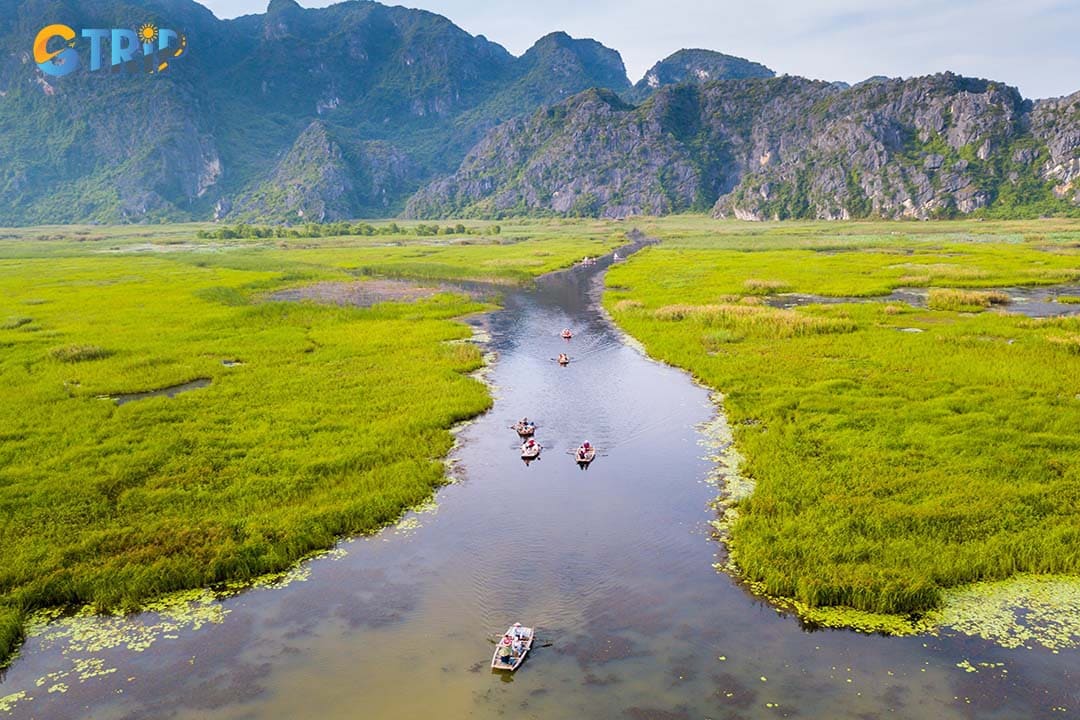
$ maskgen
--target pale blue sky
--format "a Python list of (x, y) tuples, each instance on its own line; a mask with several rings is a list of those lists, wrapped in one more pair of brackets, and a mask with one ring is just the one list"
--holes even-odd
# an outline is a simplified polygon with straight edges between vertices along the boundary
[[(682, 47), (701, 47), (750, 58), (783, 73), (854, 82), (873, 75), (910, 76), (945, 70), (1004, 81), (1019, 87), (1025, 96), (1035, 98), (1068, 94), (1080, 90), (1080, 2), (1073, 0), (756, 0), (741, 3), (701, 0), (547, 0), (510, 3), (503, 0), (415, 0), (401, 4), (441, 13), (472, 34), (482, 34), (518, 55), (545, 33), (561, 29), (576, 37), (592, 37), (621, 53), (632, 81), (637, 81), (654, 62)], [(264, 11), (268, 0), (200, 0), (221, 18)], [(306, 7), (331, 5), (330, 0), (299, 0)]]

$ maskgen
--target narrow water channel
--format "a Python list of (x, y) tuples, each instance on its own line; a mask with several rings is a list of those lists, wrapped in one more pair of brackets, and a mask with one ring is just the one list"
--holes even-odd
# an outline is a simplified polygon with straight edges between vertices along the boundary
[[(91, 621), (77, 631), (35, 635), (0, 685), (0, 696), (26, 692), (9, 713), (17, 718), (632, 718), (1004, 718), (1077, 717), (1080, 656), (1075, 651), (1003, 650), (981, 640), (956, 636), (891, 638), (840, 631), (808, 632), (713, 569), (719, 547), (709, 534), (710, 464), (699, 427), (715, 414), (707, 392), (680, 372), (653, 362), (622, 342), (596, 305), (604, 262), (547, 278), (534, 290), (509, 292), (500, 311), (478, 320), (499, 356), (489, 375), (497, 399), (493, 410), (466, 428), (455, 456), (458, 481), (439, 492), (436, 506), (375, 537), (343, 543), (339, 552), (307, 564), (295, 583), (245, 592), (170, 624), (151, 612), (118, 622)], [(538, 627), (538, 646), (513, 676), (489, 670), (493, 638), (515, 620)], [(510, 424), (525, 414), (537, 422), (543, 457), (526, 467)], [(578, 468), (569, 453), (588, 438), (601, 452), (587, 472)], [(574, 359), (567, 368), (552, 360), (563, 350)], [(576, 331), (569, 343), (557, 337), (563, 326)], [(135, 643), (109, 641), (120, 634), (142, 639)]]

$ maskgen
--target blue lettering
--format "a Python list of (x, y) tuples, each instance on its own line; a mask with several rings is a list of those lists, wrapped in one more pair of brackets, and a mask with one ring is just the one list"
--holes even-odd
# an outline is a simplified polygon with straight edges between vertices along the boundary
[(80, 32), (82, 37), (90, 40), (90, 71), (98, 71), (101, 67), (102, 41), (109, 36), (109, 30), (105, 29), (84, 29)]
[[(100, 71), (105, 65), (106, 59), (115, 70), (127, 70), (141, 55), (143, 67), (150, 73), (161, 72), (168, 68), (172, 60), (186, 54), (187, 40), (184, 35), (168, 28), (158, 28), (151, 24), (143, 24), (138, 31), (127, 28), (84, 28), (80, 32), (61, 23), (45, 26), (35, 37), (33, 48), (34, 60), (41, 72), (54, 77), (68, 75), (81, 67), (76, 38), (86, 40), (89, 47), (89, 71)], [(63, 45), (57, 43), (57, 39), (65, 41)]]
[(137, 34), (133, 30), (127, 29), (119, 29), (115, 28), (111, 30), (111, 63), (114, 67), (130, 61), (134, 58), (139, 45)]
[(170, 29), (164, 28), (159, 29), (158, 50), (161, 51), (166, 50), (169, 46), (172, 40), (178, 39), (178, 36), (176, 32)]

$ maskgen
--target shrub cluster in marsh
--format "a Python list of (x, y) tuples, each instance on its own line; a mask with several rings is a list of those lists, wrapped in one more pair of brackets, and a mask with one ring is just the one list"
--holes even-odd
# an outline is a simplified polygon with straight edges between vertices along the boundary
[(422, 223), (412, 226), (400, 226), (395, 222), (374, 225), (370, 223), (338, 221), (323, 223), (306, 223), (298, 227), (239, 224), (235, 226), (222, 226), (212, 230), (199, 230), (196, 234), (197, 239), (217, 239), (221, 240), (242, 239), (309, 239), (327, 237), (388, 235), (411, 235), (422, 237), (441, 235), (451, 235), (478, 234), (497, 235), (501, 233), (501, 225), (487, 223), (484, 228), (468, 227), (461, 223), (441, 227)]
[(645, 250), (640, 257), (650, 256), (651, 269), (658, 274), (653, 292), (659, 293), (657, 305), (689, 302), (700, 304), (715, 302), (718, 295), (762, 295), (756, 284), (763, 279), (781, 283), (781, 291), (839, 297), (865, 297), (887, 294), (901, 287), (952, 287), (969, 289), (1070, 283), (1080, 280), (1080, 248), (1075, 246), (1075, 220), (1046, 221), (1045, 241), (1039, 244), (1022, 242), (1031, 223), (956, 222), (945, 225), (937, 223), (755, 223), (719, 222), (702, 217), (682, 216), (641, 222), (644, 230), (669, 240), (661, 251)]
[(664, 306), (653, 311), (653, 316), (660, 321), (673, 321), (692, 320), (706, 328), (721, 328), (740, 335), (748, 334), (760, 337), (782, 338), (802, 335), (853, 332), (857, 326), (847, 318), (836, 316), (816, 316), (790, 310), (741, 304), (707, 305), (682, 305)]
[[(979, 224), (975, 241), (957, 241), (955, 224), (873, 225), (881, 234), (844, 239), (844, 225), (751, 227), (752, 240), (720, 223), (712, 240), (683, 218), (669, 221), (672, 228), (692, 226), (686, 235), (645, 251), (610, 271), (605, 303), (620, 326), (644, 343), (650, 354), (684, 368), (725, 395), (725, 409), (755, 492), (737, 504), (738, 518), (731, 527), (730, 549), (740, 571), (770, 595), (791, 598), (810, 607), (846, 606), (873, 613), (921, 613), (941, 605), (944, 589), (1024, 573), (1080, 573), (1080, 347), (1080, 317), (1036, 321), (988, 312), (974, 315), (875, 301), (809, 306), (792, 310), (737, 304), (727, 295), (747, 293), (746, 279), (783, 276), (797, 292), (844, 296), (888, 293), (909, 270), (892, 267), (901, 255), (905, 264), (925, 262), (936, 284), (946, 274), (963, 287), (1043, 283), (1047, 277), (1068, 277), (1080, 263), (1080, 224), (1055, 221), (1042, 246), (1023, 245), (996, 233), (1023, 231), (1020, 225)], [(956, 295), (982, 309), (1002, 297)], [(791, 332), (792, 316), (825, 332)], [(942, 266), (952, 263), (979, 270), (952, 273)], [(817, 242), (844, 252), (812, 250)], [(657, 221), (653, 231), (664, 234), (665, 222)], [(837, 228), (841, 237), (822, 237)]]
[(0, 330), (12, 330), (24, 327), (32, 323), (34, 319), (27, 317), (12, 317), (0, 326)]
[(1063, 336), (1051, 336), (1047, 338), (1049, 342), (1073, 354), (1080, 355), (1080, 334), (1071, 334)]
[[(373, 531), (425, 499), (445, 478), (441, 459), (453, 444), (449, 427), (490, 407), (487, 388), (466, 375), (483, 364), (468, 327), (453, 319), (486, 307), (461, 295), (442, 294), (411, 304), (381, 304), (367, 309), (260, 301), (275, 290), (309, 280), (349, 280), (357, 263), (401, 272), (406, 255), (433, 252), (423, 274), (502, 279), (524, 278), (580, 260), (583, 229), (557, 229), (541, 239), (463, 247), (408, 243), (381, 250), (372, 245), (319, 246), (293, 250), (239, 246), (215, 253), (203, 253), (187, 232), (193, 250), (128, 254), (128, 241), (116, 239), (117, 253), (62, 243), (44, 250), (37, 242), (0, 241), (0, 317), (17, 317), (32, 305), (34, 333), (19, 322), (0, 328), (0, 660), (18, 645), (26, 613), (49, 606), (88, 603), (101, 610), (130, 610), (165, 592), (254, 577), (284, 568), (314, 550), (330, 547), (342, 535)], [(179, 385), (199, 377), (213, 382), (197, 392), (117, 404), (97, 398)], [(621, 242), (607, 227), (582, 242), (593, 254)]]
[(109, 350), (93, 345), (71, 345), (67, 346), (54, 348), (49, 351), (49, 355), (54, 359), (61, 362), (70, 363), (82, 362), (101, 359), (107, 357), (111, 354)]
[(755, 279), (751, 278), (744, 281), (743, 285), (746, 292), (755, 295), (770, 295), (790, 291), (790, 285), (784, 281), (778, 280), (769, 280)]
[(994, 305), (1005, 305), (1011, 303), (1010, 295), (1000, 291), (971, 291), (943, 288), (936, 288), (929, 291), (928, 302), (928, 307), (933, 310), (938, 310), (964, 312), (977, 312), (988, 308)]

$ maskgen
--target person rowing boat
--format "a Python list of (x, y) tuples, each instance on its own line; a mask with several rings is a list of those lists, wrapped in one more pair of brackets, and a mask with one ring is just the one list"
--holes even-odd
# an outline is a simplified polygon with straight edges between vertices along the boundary
[(564, 366), (569, 364), (570, 360), (569, 356), (564, 353), (560, 353), (557, 361), (559, 364)]
[(500, 639), (492, 659), (491, 667), (496, 670), (504, 670), (515, 671), (522, 663), (532, 646), (534, 639), (534, 629), (522, 626), (516, 622)]
[(531, 438), (521, 445), (521, 457), (524, 459), (529, 460), (537, 458), (542, 450), (542, 446), (533, 439)]

